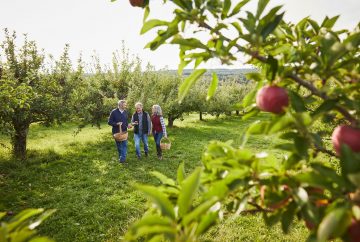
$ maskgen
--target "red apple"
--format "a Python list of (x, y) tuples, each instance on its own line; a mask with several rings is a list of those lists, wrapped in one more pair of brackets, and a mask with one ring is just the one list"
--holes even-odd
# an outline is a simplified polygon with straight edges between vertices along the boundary
[(360, 152), (360, 129), (347, 125), (342, 125), (337, 127), (336, 127), (332, 135), (332, 142), (336, 151), (337, 154), (340, 154), (341, 149), (341, 145), (344, 144), (348, 145), (353, 152)]
[(359, 242), (360, 240), (360, 221), (353, 219), (347, 231), (348, 232), (349, 240), (351, 242)]
[(286, 89), (276, 86), (265, 86), (258, 91), (256, 99), (257, 106), (258, 106), (260, 110), (268, 112), (270, 112), (278, 114), (284, 112), (284, 108), (286, 108), (289, 104), (289, 98)]
[(134, 7), (144, 7), (145, 5), (145, 0), (129, 0), (131, 5)]

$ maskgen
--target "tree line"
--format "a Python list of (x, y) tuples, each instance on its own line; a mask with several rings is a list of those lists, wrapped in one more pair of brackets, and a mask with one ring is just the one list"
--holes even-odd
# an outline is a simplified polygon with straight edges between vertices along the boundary
[(96, 53), (92, 58), (91, 63), (85, 63), (80, 56), (76, 64), (72, 63), (69, 56), (69, 45), (65, 45), (62, 55), (57, 59), (50, 55), (46, 55), (43, 50), (38, 47), (35, 41), (29, 40), (27, 35), (24, 35), (24, 40), (21, 47), (16, 46), (17, 33), (4, 29), (5, 39), (1, 41), (0, 50), (1, 57), (0, 68), (0, 131), (11, 139), (12, 151), (15, 157), (23, 159), (26, 157), (26, 147), (29, 128), (32, 123), (38, 123), (48, 126), (70, 121), (79, 123), (80, 128), (89, 124), (99, 126), (119, 99), (127, 99), (131, 111), (133, 111), (133, 105), (140, 100), (144, 105), (145, 110), (149, 110), (154, 103), (162, 106), (169, 126), (173, 126), (174, 120), (182, 118), (184, 114), (191, 112), (199, 112), (201, 120), (204, 112), (217, 116), (223, 113), (229, 114), (236, 109), (235, 103), (239, 103), (249, 89), (250, 85), (243, 81), (243, 76), (228, 76), (221, 80), (214, 97), (210, 101), (206, 102), (208, 83), (206, 76), (192, 88), (188, 97), (179, 104), (178, 99), (178, 87), (183, 81), (183, 76), (167, 70), (158, 71), (149, 63), (143, 71), (141, 60), (137, 57), (131, 56), (123, 42), (121, 50), (114, 52), (111, 65), (103, 65)]

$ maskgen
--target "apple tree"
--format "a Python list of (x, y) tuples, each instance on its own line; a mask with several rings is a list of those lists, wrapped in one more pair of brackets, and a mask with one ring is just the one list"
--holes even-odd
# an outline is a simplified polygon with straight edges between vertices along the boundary
[(13, 154), (18, 158), (24, 159), (26, 155), (26, 151), (27, 137), (30, 124), (38, 122), (48, 125), (55, 122), (65, 120), (69, 117), (70, 110), (68, 109), (72, 90), (77, 84), (82, 74), (81, 67), (75, 72), (69, 71), (72, 67), (68, 59), (68, 47), (66, 47), (63, 54), (58, 61), (48, 68), (44, 66), (45, 54), (40, 51), (34, 41), (29, 41), (25, 35), (23, 46), (17, 49), (16, 42), (16, 32), (11, 33), (5, 28), (5, 38), (0, 46), (1, 59), (0, 92), (1, 107), (0, 114), (0, 131), (10, 136), (13, 147)]
[[(229, 0), (164, 0), (173, 10), (173, 20), (148, 19), (151, 5), (144, 3), (145, 19), (141, 32), (143, 34), (153, 29), (157, 30), (155, 38), (146, 46), (153, 51), (165, 44), (179, 45), (180, 71), (191, 64), (194, 69), (193, 73), (182, 82), (179, 88), (179, 100), (184, 100), (192, 85), (207, 71), (198, 67), (211, 59), (218, 59), (223, 65), (230, 65), (246, 56), (246, 63), (257, 67), (258, 72), (246, 76), (255, 83), (255, 88), (241, 100), (245, 119), (267, 111), (269, 116), (253, 122), (244, 133), (241, 148), (234, 147), (229, 143), (211, 142), (202, 156), (203, 165), (186, 176), (183, 163), (179, 167), (176, 181), (154, 171), (154, 175), (163, 183), (160, 187), (137, 185), (150, 199), (152, 205), (144, 216), (130, 228), (125, 237), (128, 241), (144, 237), (149, 240), (196, 241), (210, 226), (219, 221), (224, 210), (240, 216), (244, 210), (261, 212), (265, 223), (269, 226), (279, 223), (286, 234), (296, 220), (303, 221), (309, 229), (309, 241), (325, 241), (336, 237), (348, 241), (359, 241), (360, 219), (360, 80), (360, 51), (360, 23), (352, 30), (334, 28), (339, 16), (327, 17), (320, 23), (307, 16), (297, 23), (286, 22), (280, 6), (268, 7), (269, 0), (258, 0), (255, 12), (245, 10), (250, 0), (233, 1)], [(285, 141), (275, 147), (284, 155), (279, 157), (266, 150), (255, 152), (247, 149), (246, 141), (255, 135), (279, 136)], [(210, 97), (216, 90), (217, 78), (215, 73), (209, 88)]]

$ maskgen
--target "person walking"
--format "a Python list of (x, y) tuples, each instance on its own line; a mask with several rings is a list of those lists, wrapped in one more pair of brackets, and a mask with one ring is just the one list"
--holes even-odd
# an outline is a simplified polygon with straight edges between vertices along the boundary
[(140, 143), (140, 139), (143, 143), (145, 156), (147, 157), (149, 152), (148, 145), (148, 135), (150, 135), (151, 131), (151, 120), (149, 115), (147, 112), (143, 111), (143, 104), (139, 102), (138, 101), (135, 105), (136, 112), (135, 110), (135, 112), (132, 116), (131, 122), (134, 127), (134, 137), (136, 153), (138, 159), (141, 159)]
[(158, 105), (153, 105), (152, 108), (152, 114), (151, 118), (152, 126), (152, 132), (156, 145), (157, 155), (160, 160), (162, 159), (162, 151), (160, 146), (160, 142), (163, 136), (167, 138), (167, 135), (165, 123), (162, 114), (162, 110), (160, 106)]
[[(108, 120), (108, 124), (113, 127), (112, 128), (112, 134), (119, 133), (120, 131), (120, 125), (121, 127), (121, 131), (123, 132), (127, 132), (127, 129), (132, 127), (128, 122), (128, 113), (126, 110), (127, 104), (125, 100), (119, 100), (118, 103), (118, 108), (112, 110), (110, 114)], [(119, 157), (119, 161), (121, 164), (125, 164), (126, 160), (127, 152), (127, 140), (121, 141), (119, 141), (115, 140), (116, 145), (118, 152)]]

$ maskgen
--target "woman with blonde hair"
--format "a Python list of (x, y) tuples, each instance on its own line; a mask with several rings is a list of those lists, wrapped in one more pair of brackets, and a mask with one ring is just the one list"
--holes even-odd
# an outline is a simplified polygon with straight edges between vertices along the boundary
[(152, 108), (152, 114), (151, 118), (152, 126), (152, 133), (154, 137), (154, 140), (156, 144), (157, 155), (160, 160), (162, 159), (162, 151), (160, 146), (160, 142), (163, 136), (167, 138), (167, 134), (164, 120), (162, 114), (162, 110), (160, 106), (158, 105), (153, 105)]

